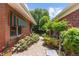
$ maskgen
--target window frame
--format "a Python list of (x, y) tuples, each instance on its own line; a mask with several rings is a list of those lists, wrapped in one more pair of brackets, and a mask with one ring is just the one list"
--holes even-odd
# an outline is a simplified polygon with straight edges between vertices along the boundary
[[(10, 17), (9, 18), (10, 18), (10, 36), (12, 38), (16, 37), (16, 38), (22, 35), (23, 33), (22, 33), (22, 28), (26, 28), (28, 24), (27, 23), (24, 19), (21, 18), (15, 14), (16, 13), (10, 12)], [(23, 21), (24, 23), (21, 23), (26, 26), (20, 26), (18, 25), (18, 19), (21, 19), (21, 21)], [(15, 35), (11, 35), (12, 32), (11, 32), (13, 30), (11, 29), (13, 27), (17, 28), (15, 29)], [(20, 34), (19, 34), (19, 28), (20, 28)], [(20, 28), (21, 27), (21, 28)]]

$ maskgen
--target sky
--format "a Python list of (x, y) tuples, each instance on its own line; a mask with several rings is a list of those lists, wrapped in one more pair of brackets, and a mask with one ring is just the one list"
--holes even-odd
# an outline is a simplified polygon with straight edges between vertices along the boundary
[(65, 8), (70, 5), (67, 3), (27, 3), (27, 6), (29, 10), (35, 10), (33, 9), (38, 8), (47, 9), (49, 13), (50, 19), (52, 19), (57, 15)]

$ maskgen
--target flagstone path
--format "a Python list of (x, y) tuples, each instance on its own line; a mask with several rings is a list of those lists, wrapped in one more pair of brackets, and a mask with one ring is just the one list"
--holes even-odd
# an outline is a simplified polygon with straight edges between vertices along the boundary
[(17, 54), (15, 53), (14, 52), (13, 56), (47, 56), (45, 55), (50, 56), (58, 56), (56, 51), (54, 50), (50, 50), (47, 48), (43, 46), (43, 41), (41, 39), (36, 43), (34, 43), (30, 48), (29, 46), (28, 50), (22, 52)]

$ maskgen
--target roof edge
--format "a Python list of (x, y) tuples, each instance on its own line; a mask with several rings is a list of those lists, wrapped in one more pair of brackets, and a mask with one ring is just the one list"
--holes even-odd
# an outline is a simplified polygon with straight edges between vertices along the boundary
[(55, 18), (61, 19), (62, 18), (73, 12), (78, 9), (79, 9), (79, 4), (77, 3), (71, 3), (73, 4), (69, 4), (71, 5), (69, 6), (60, 12)]
[(33, 17), (29, 11), (28, 8), (26, 8), (25, 4), (20, 3), (22, 7), (26, 10), (29, 16), (32, 20), (32, 22), (36, 25), (37, 24)]
[(26, 6), (25, 8), (25, 5), (22, 3), (8, 3), (9, 7), (10, 6), (17, 11), (27, 19), (28, 17), (29, 19), (28, 20), (32, 22), (32, 23), (36, 25), (37, 24), (32, 16), (28, 10)]

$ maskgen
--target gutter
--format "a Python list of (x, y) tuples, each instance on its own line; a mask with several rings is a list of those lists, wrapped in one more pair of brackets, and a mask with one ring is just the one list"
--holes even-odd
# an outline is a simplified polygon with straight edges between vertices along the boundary
[(29, 21), (31, 21), (35, 26), (37, 24), (28, 10), (25, 6), (24, 4), (20, 3), (8, 3), (8, 5), (12, 7), (14, 9), (19, 13), (25, 17), (27, 20), (27, 17)]
[(61, 19), (62, 18), (73, 12), (75, 10), (73, 10), (69, 12), (68, 11), (75, 6), (76, 6), (76, 3), (73, 3), (71, 4), (66, 8), (61, 11), (55, 18)]
[(28, 9), (27, 7), (26, 9), (26, 6), (24, 4), (20, 3), (23, 8), (27, 11), (28, 15), (31, 19), (32, 22), (36, 25), (37, 25), (36, 21), (34, 19)]

